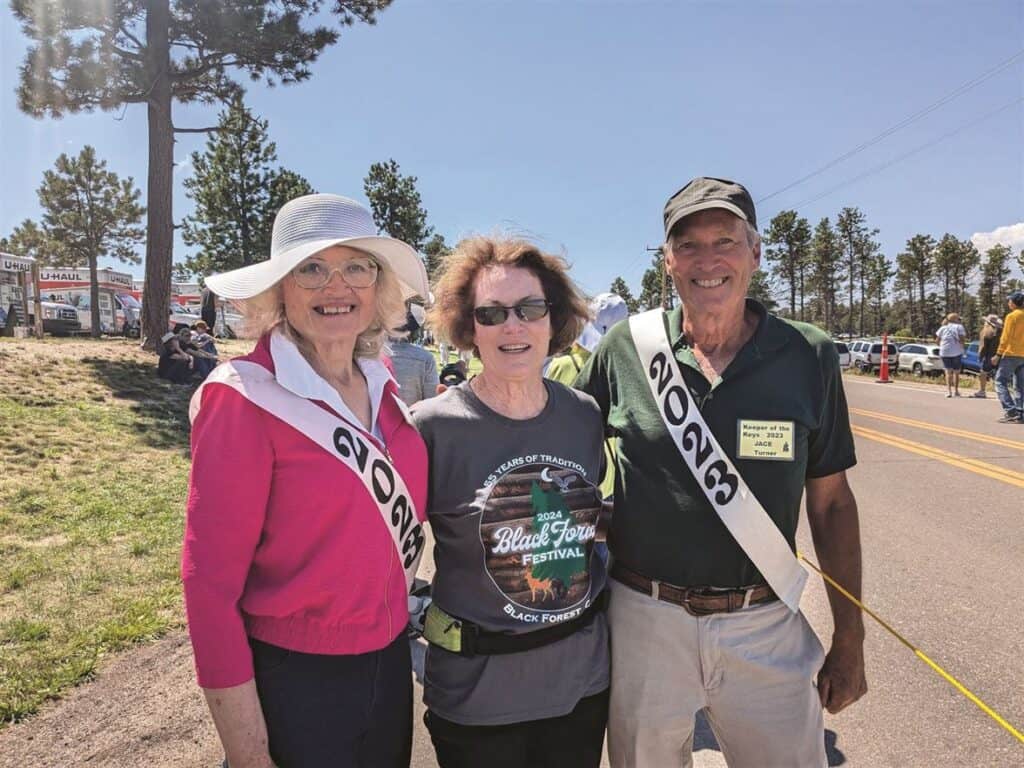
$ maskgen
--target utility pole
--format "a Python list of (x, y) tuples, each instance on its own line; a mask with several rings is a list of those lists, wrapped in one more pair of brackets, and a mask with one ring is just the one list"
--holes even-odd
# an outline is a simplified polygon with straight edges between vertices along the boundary
[(672, 308), (669, 304), (667, 288), (667, 273), (663, 262), (664, 256), (664, 246), (646, 247), (645, 250), (649, 252), (658, 252), (662, 257), (662, 262), (660, 271), (661, 275), (661, 299), (660, 301), (661, 307), (667, 311)]

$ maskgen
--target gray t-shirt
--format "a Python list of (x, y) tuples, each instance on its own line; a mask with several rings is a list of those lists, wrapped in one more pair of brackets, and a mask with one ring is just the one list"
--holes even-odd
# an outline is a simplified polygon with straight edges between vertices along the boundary
[(403, 340), (393, 340), (389, 342), (391, 349), (391, 360), (394, 371), (394, 376), (399, 387), (399, 395), (409, 407), (421, 400), (435, 396), (439, 378), (436, 360), (430, 352), (423, 348)]
[[(413, 419), (427, 445), (430, 462), (428, 514), (435, 541), (433, 599), (446, 613), (472, 622), (489, 631), (519, 635), (577, 617), (606, 586), (606, 569), (593, 541), (601, 500), (596, 484), (601, 477), (603, 455), (601, 415), (592, 397), (547, 380), (548, 402), (539, 416), (524, 420), (508, 419), (485, 406), (465, 383), (413, 407)], [(521, 653), (465, 657), (428, 645), (425, 668), (424, 702), (442, 718), (466, 725), (497, 725), (561, 716), (570, 712), (581, 698), (599, 693), (609, 685), (609, 654), (606, 618), (602, 612), (588, 626), (559, 641)]]

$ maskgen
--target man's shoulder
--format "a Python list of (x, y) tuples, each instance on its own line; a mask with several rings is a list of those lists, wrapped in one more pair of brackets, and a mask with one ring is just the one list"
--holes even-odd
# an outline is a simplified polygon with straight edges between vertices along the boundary
[(604, 334), (595, 350), (595, 354), (607, 357), (623, 354), (635, 355), (635, 345), (633, 339), (631, 326), (628, 317), (626, 320), (615, 324)]
[(824, 330), (810, 323), (780, 317), (773, 314), (768, 314), (767, 321), (773, 323), (777, 332), (789, 337), (789, 340), (793, 340), (806, 345), (820, 355), (824, 352), (835, 354), (835, 343)]

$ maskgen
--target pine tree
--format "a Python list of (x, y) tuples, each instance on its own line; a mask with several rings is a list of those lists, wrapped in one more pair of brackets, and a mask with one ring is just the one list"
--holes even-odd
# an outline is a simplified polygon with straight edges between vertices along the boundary
[[(172, 103), (226, 101), (241, 90), (230, 74), (239, 69), (253, 80), (287, 84), (300, 82), (311, 76), (310, 66), (324, 49), (338, 40), (338, 31), (325, 26), (306, 26), (309, 20), (319, 18), (323, 0), (221, 0), (207, 3), (194, 0), (121, 0), (101, 3), (94, 0), (63, 0), (59, 3), (37, 0), (12, 0), (11, 7), (25, 34), (32, 42), (20, 72), (18, 106), (30, 115), (60, 117), (68, 113), (118, 110), (130, 104), (147, 105), (149, 157), (147, 190), (146, 263), (143, 335), (152, 347), (165, 329), (173, 256), (173, 226), (172, 210), (174, 133), (209, 131), (173, 125)], [(342, 28), (359, 21), (374, 24), (377, 13), (391, 4), (391, 0), (333, 0), (331, 10)]]
[[(765, 259), (776, 264), (774, 271), (775, 277), (788, 287), (790, 317), (804, 320), (805, 277), (809, 256), (811, 233), (807, 220), (798, 216), (795, 210), (783, 210), (773, 218), (763, 240), (767, 246)], [(800, 311), (797, 315), (798, 296)]]
[[(842, 266), (846, 269), (848, 280), (848, 302), (847, 333), (853, 336), (854, 302), (854, 289), (858, 281), (863, 279), (860, 270), (862, 245), (867, 234), (866, 217), (860, 210), (854, 207), (844, 207), (838, 216), (836, 226), (842, 251)], [(862, 327), (859, 332), (863, 333)]]
[(255, 118), (238, 95), (219, 117), (218, 130), (208, 137), (204, 151), (191, 153), (193, 172), (185, 181), (186, 195), (195, 202), (195, 211), (184, 219), (182, 236), (186, 245), (198, 247), (198, 251), (186, 259), (185, 266), (192, 273), (202, 276), (250, 265), (269, 257), (274, 216), (283, 204), (294, 197), (312, 192), (309, 182), (294, 172), (276, 168), (276, 145), (268, 139), (268, 121)]
[(446, 257), (450, 254), (452, 249), (448, 246), (442, 234), (435, 233), (424, 245), (422, 249), (425, 257), (425, 264), (429, 282), (433, 283), (441, 268)]
[(816, 226), (811, 246), (811, 285), (820, 305), (821, 311), (820, 317), (826, 330), (833, 332), (838, 329), (836, 317), (836, 299), (839, 287), (839, 270), (841, 262), (841, 245), (836, 232), (832, 227), (828, 217), (823, 217)]
[(999, 314), (1004, 305), (1006, 292), (1005, 287), (1006, 282), (1010, 275), (1010, 266), (1011, 250), (1008, 246), (996, 244), (985, 253), (985, 260), (982, 266), (982, 277), (978, 293), (981, 314), (995, 313)]
[(769, 311), (773, 311), (777, 308), (778, 304), (774, 297), (774, 289), (772, 283), (771, 277), (768, 273), (761, 269), (757, 269), (752, 274), (750, 284), (748, 290), (747, 295), (761, 303)]
[(639, 311), (640, 306), (638, 301), (632, 294), (624, 279), (620, 275), (613, 280), (613, 281), (608, 291), (615, 294), (622, 298), (626, 304), (628, 312), (631, 315)]
[[(122, 180), (113, 172), (107, 170), (106, 161), (98, 161), (92, 146), (86, 146), (75, 159), (62, 154), (56, 159), (55, 170), (45, 172), (37, 194), (43, 211), (42, 234), (52, 263), (67, 266), (88, 266), (90, 274), (91, 334), (97, 338), (101, 332), (97, 269), (99, 258), (112, 257), (126, 263), (140, 263), (134, 249), (143, 243), (144, 233), (140, 225), (145, 208), (138, 203), (141, 193), (135, 186), (132, 177)], [(166, 307), (163, 321), (166, 328)]]
[(397, 162), (393, 158), (385, 162), (372, 164), (364, 181), (364, 191), (369, 201), (378, 231), (405, 242), (420, 252), (433, 233), (433, 228), (427, 225), (427, 211), (422, 207), (420, 195), (416, 187), (417, 177), (403, 175)]
[(663, 249), (659, 248), (654, 254), (651, 264), (642, 277), (640, 294), (637, 300), (640, 310), (647, 310), (656, 308), (660, 306), (666, 309), (671, 309), (675, 303), (676, 292), (672, 281), (666, 272)]

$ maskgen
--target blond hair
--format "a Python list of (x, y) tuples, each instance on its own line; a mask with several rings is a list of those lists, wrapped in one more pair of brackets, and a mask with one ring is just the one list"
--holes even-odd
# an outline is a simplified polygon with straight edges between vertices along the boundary
[[(398, 278), (390, 267), (368, 253), (378, 267), (376, 286), (376, 309), (373, 321), (367, 329), (358, 335), (353, 353), (355, 357), (378, 358), (385, 348), (387, 337), (396, 335), (395, 329), (404, 324), (406, 316), (406, 308)], [(251, 298), (234, 302), (245, 318), (244, 330), (247, 335), (259, 337), (277, 328), (308, 352), (308, 343), (287, 320), (283, 300), (281, 280), (268, 289)]]

